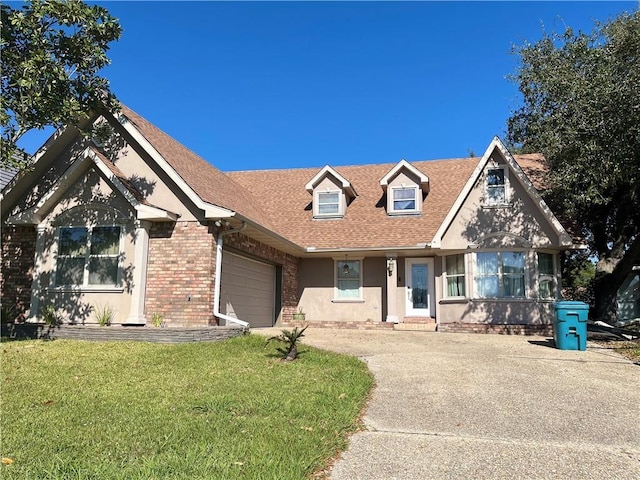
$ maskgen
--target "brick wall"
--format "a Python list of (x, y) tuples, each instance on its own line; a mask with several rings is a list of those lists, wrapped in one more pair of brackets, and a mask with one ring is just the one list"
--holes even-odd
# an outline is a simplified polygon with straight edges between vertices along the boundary
[(199, 326), (216, 324), (213, 315), (213, 297), (215, 266), (215, 239), (209, 227), (198, 222), (155, 223), (150, 230), (149, 243), (145, 313), (148, 323), (156, 312), (169, 324), (191, 326)]
[[(168, 324), (189, 326), (204, 325), (216, 325), (216, 320), (213, 316), (213, 297), (215, 278), (215, 270), (216, 228), (203, 225), (198, 222), (177, 222), (175, 223), (157, 223), (152, 226), (149, 236), (149, 246), (145, 314), (149, 323), (155, 313), (159, 313)], [(290, 320), (297, 307), (297, 258), (239, 233), (226, 236), (224, 240), (224, 246), (276, 265), (281, 265), (283, 274), (282, 285), (282, 311), (284, 320)]]
[(224, 240), (224, 247), (230, 247), (238, 251), (247, 253), (259, 259), (282, 266), (282, 319), (283, 323), (291, 321), (297, 309), (298, 264), (298, 258), (280, 251), (242, 234), (239, 233), (226, 236)]
[(444, 323), (438, 325), (438, 332), (463, 333), (490, 333), (512, 335), (540, 335), (547, 336), (553, 334), (553, 325), (549, 324), (528, 325), (524, 324), (493, 324), (471, 323)]
[(2, 241), (2, 260), (0, 274), (0, 288), (2, 305), (15, 308), (16, 318), (3, 319), (3, 321), (24, 320), (30, 304), (31, 291), (35, 253), (36, 237), (36, 229), (31, 226), (11, 226), (3, 225), (1, 237)]

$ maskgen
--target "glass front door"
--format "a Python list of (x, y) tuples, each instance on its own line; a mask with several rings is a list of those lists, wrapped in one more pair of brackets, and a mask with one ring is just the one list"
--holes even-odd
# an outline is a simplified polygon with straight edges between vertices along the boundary
[(426, 258), (407, 259), (405, 267), (406, 283), (406, 316), (417, 316), (424, 317), (435, 316), (433, 301), (434, 288), (433, 287), (433, 259)]

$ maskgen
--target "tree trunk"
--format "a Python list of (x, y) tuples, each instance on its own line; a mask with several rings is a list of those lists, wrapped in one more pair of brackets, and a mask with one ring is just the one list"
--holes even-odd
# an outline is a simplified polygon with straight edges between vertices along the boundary
[(619, 286), (623, 282), (615, 282), (611, 277), (614, 275), (610, 273), (602, 273), (599, 275), (596, 269), (596, 278), (594, 284), (594, 288), (595, 306), (593, 315), (591, 315), (592, 319), (602, 321), (611, 324), (615, 323), (617, 310), (617, 294)]
[[(640, 237), (638, 235), (628, 248), (615, 248), (604, 254), (600, 254), (600, 259), (596, 265), (596, 269), (594, 285), (595, 306), (592, 318), (595, 320), (600, 320), (612, 324), (616, 322), (617, 308), (617, 294), (619, 289), (625, 280), (632, 271), (634, 265), (640, 261)], [(624, 252), (620, 257), (610, 253), (617, 251), (622, 251)]]
[(296, 359), (297, 357), (297, 347), (294, 343), (294, 345), (292, 345), (285, 359), (287, 361), (291, 361)]

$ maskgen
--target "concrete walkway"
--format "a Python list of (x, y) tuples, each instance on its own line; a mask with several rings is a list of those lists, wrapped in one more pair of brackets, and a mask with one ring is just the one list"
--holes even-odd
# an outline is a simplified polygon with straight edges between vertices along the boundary
[(364, 417), (366, 429), (352, 436), (349, 448), (335, 464), (330, 474), (331, 480), (405, 479), (640, 479), (640, 367), (609, 350), (590, 343), (586, 352), (557, 350), (543, 337), (454, 334), (414, 332), (335, 330), (309, 328), (301, 343), (361, 357), (376, 377), (377, 385)]

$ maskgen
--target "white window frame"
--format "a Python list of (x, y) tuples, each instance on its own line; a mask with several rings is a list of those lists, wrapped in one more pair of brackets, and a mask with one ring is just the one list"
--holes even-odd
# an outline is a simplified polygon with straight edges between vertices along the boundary
[[(344, 193), (340, 190), (324, 190), (315, 192), (314, 211), (314, 217), (318, 218), (337, 217), (341, 217), (344, 215), (343, 210), (343, 197)], [(337, 195), (337, 212), (321, 213), (320, 210), (321, 203), (320, 198), (324, 195)], [(332, 205), (335, 203), (332, 202), (328, 205)]]
[[(447, 255), (442, 257), (443, 279), (443, 298), (448, 299), (463, 299), (467, 298), (468, 293), (467, 276), (467, 259), (465, 253), (459, 253), (457, 254), (453, 254)], [(455, 277), (463, 277), (464, 295), (458, 296), (450, 296), (448, 293), (448, 278), (452, 278)], [(452, 274), (450, 275), (447, 269), (447, 259), (456, 256), (462, 256), (463, 262), (463, 274)]]
[[(397, 186), (393, 186), (389, 188), (389, 213), (398, 215), (399, 214), (407, 214), (418, 213), (421, 211), (420, 208), (421, 202), (419, 201), (420, 197), (420, 190), (417, 185), (399, 185)], [(395, 192), (401, 190), (414, 190), (414, 209), (395, 209), (395, 200), (394, 196)]]
[[(485, 170), (484, 183), (484, 206), (492, 207), (496, 207), (508, 205), (510, 200), (510, 196), (509, 169), (505, 166), (492, 166), (488, 165)], [(504, 184), (501, 186), (504, 190), (504, 201), (494, 201), (489, 193), (491, 189), (498, 188), (495, 186), (491, 186), (488, 184), (489, 172), (492, 170), (502, 170), (503, 174)]]
[[(530, 298), (529, 293), (529, 287), (530, 267), (528, 263), (528, 251), (517, 249), (512, 250), (503, 250), (476, 252), (473, 256), (473, 274), (472, 278), (473, 288), (473, 298), (484, 300), (502, 300), (506, 301), (519, 300), (524, 300)], [(504, 277), (502, 255), (511, 253), (518, 253), (523, 255), (523, 271), (522, 275), (524, 280), (523, 292), (523, 296), (504, 296)], [(498, 281), (498, 296), (486, 297), (488, 296), (480, 296), (478, 289), (477, 280), (480, 276), (478, 270), (478, 263), (477, 258), (478, 254), (497, 254), (498, 262), (498, 269), (497, 273)], [(482, 275), (482, 277), (492, 277), (495, 275)]]
[[(363, 258), (334, 258), (334, 295), (333, 302), (338, 303), (363, 302)], [(339, 269), (343, 268), (344, 262), (359, 262), (358, 291), (358, 297), (344, 297), (340, 295), (339, 282), (341, 279), (339, 275)]]
[[(536, 253), (536, 260), (535, 264), (536, 272), (536, 296), (543, 301), (554, 301), (558, 299), (558, 287), (560, 283), (559, 279), (558, 256), (555, 252), (551, 252), (540, 251)], [(549, 297), (542, 297), (540, 289), (540, 283), (543, 277), (550, 277), (553, 282), (553, 296)], [(542, 274), (540, 271), (540, 266), (539, 259), (540, 255), (550, 255), (552, 258), (552, 274)]]
[[(55, 240), (55, 245), (54, 268), (51, 277), (51, 289), (64, 291), (69, 289), (94, 290), (103, 291), (118, 290), (122, 290), (123, 265), (124, 243), (124, 226), (119, 224), (79, 225), (60, 225), (56, 227)], [(91, 240), (93, 230), (99, 228), (117, 228), (119, 231), (118, 250), (117, 254), (106, 255), (106, 257), (115, 257), (117, 260), (116, 284), (93, 284), (89, 283), (89, 277), (90, 273), (89, 266), (92, 258), (99, 258), (100, 256), (91, 254)], [(60, 240), (60, 234), (63, 229), (81, 229), (85, 229), (87, 233), (86, 247), (84, 256), (83, 279), (81, 284), (58, 284), (57, 280), (59, 260), (63, 256), (59, 254)]]

